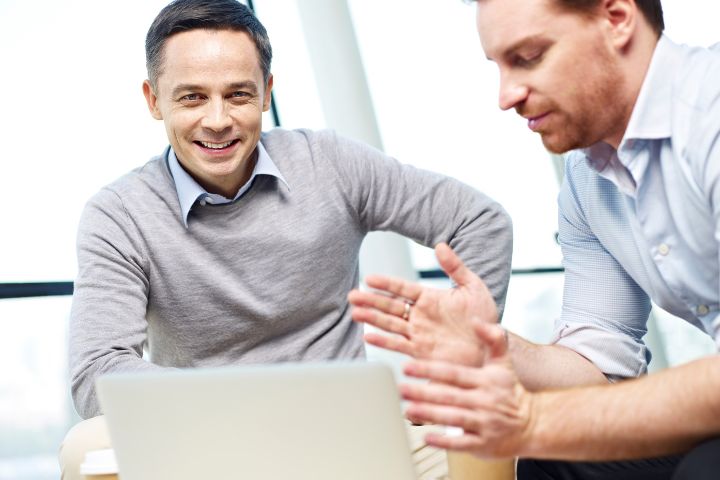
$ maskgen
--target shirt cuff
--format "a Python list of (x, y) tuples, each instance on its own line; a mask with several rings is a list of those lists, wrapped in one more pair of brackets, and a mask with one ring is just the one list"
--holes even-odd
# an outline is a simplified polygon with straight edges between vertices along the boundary
[(591, 324), (560, 321), (556, 323), (552, 344), (561, 345), (574, 351), (591, 361), (598, 368), (612, 381), (625, 378), (635, 377), (647, 373), (647, 365), (650, 360), (651, 355), (644, 343), (624, 334), (607, 330)]

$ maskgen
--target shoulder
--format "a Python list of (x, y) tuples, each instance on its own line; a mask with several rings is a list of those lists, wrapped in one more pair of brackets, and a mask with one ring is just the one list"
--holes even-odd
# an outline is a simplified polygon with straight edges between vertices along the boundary
[(336, 133), (332, 130), (328, 129), (321, 130), (301, 129), (296, 129), (288, 130), (280, 128), (276, 128), (271, 130), (263, 132), (261, 138), (262, 143), (269, 153), (275, 152), (280, 154), (293, 153), (303, 149), (307, 150), (319, 145), (324, 146), (335, 145), (337, 137)]
[(377, 150), (367, 144), (341, 135), (334, 130), (330, 129), (313, 130), (309, 129), (298, 129), (288, 130), (277, 128), (262, 133), (261, 139), (263, 146), (267, 149), (269, 153), (275, 152), (279, 154), (287, 154), (296, 153), (301, 150), (331, 152), (337, 153), (339, 150), (346, 151), (350, 150), (367, 151)]
[(586, 183), (597, 177), (597, 173), (589, 166), (585, 153), (581, 150), (576, 150), (567, 154), (565, 160), (565, 168), (564, 173), (563, 186), (569, 186), (575, 191), (579, 186), (581, 190)]
[(687, 115), (693, 114), (700, 117), (715, 113), (720, 107), (720, 50), (682, 45), (675, 45), (675, 54), (679, 59), (673, 84), (673, 97), (676, 103), (676, 108)]
[(102, 188), (89, 199), (86, 208), (92, 207), (108, 212), (117, 212), (126, 211), (134, 205), (144, 205), (170, 195), (176, 195), (174, 183), (165, 162), (165, 155), (160, 155), (153, 158), (144, 165), (129, 172)]
[(292, 130), (275, 129), (263, 133), (261, 141), (273, 161), (284, 174), (296, 171), (305, 172), (309, 169), (325, 170), (329, 168), (341, 173), (348, 169), (352, 171), (351, 175), (356, 175), (355, 170), (364, 168), (369, 164), (381, 164), (390, 158), (382, 152), (365, 143), (342, 136), (330, 129), (318, 130), (300, 129)]
[(682, 54), (682, 65), (677, 70), (673, 85), (672, 138), (672, 147), (678, 160), (687, 164), (688, 171), (692, 172), (696, 184), (702, 185), (708, 182), (711, 172), (713, 180), (717, 173), (713, 166), (719, 158), (720, 152), (717, 147), (717, 139), (720, 135), (720, 61), (720, 50), (682, 46), (677, 46)]
[(616, 190), (609, 181), (599, 175), (595, 170), (591, 168), (584, 152), (579, 150), (569, 153), (566, 157), (565, 172), (558, 199), (558, 203), (561, 214), (567, 216), (579, 216), (584, 217), (587, 212), (597, 211), (600, 205), (608, 202)]

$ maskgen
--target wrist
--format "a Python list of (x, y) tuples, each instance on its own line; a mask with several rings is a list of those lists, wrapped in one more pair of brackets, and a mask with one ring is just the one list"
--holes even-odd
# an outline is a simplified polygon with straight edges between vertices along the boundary
[(532, 458), (542, 458), (543, 454), (542, 449), (543, 445), (542, 434), (542, 416), (543, 406), (548, 398), (542, 393), (532, 392), (526, 391), (527, 398), (525, 411), (527, 412), (525, 427), (522, 434), (519, 447), (518, 456)]

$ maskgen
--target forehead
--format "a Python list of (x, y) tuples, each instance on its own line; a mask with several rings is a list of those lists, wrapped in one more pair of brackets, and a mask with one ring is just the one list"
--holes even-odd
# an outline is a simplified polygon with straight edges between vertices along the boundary
[(477, 0), (477, 26), (483, 48), (487, 56), (492, 59), (496, 59), (501, 56), (507, 51), (529, 39), (538, 38), (557, 39), (564, 36), (571, 37), (578, 34), (588, 20), (588, 17), (560, 7), (556, 0)]
[(163, 62), (160, 80), (170, 80), (174, 82), (197, 81), (202, 78), (206, 80), (226, 77), (230, 75), (235, 77), (240, 76), (254, 78), (262, 75), (259, 58), (255, 44), (248, 34), (240, 31), (226, 30), (197, 29), (175, 34), (166, 40), (163, 50)]

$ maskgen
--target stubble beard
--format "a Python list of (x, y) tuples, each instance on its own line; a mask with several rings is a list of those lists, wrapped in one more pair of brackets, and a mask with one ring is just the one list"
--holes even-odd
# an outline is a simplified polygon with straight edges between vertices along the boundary
[(595, 71), (591, 81), (578, 89), (574, 102), (575, 107), (572, 112), (558, 109), (564, 116), (564, 125), (557, 126), (555, 132), (542, 133), (542, 142), (546, 149), (553, 153), (558, 154), (581, 148), (586, 148), (608, 138), (620, 127), (626, 122), (626, 110), (622, 94), (624, 85), (624, 78), (619, 66), (606, 57), (597, 62)]

